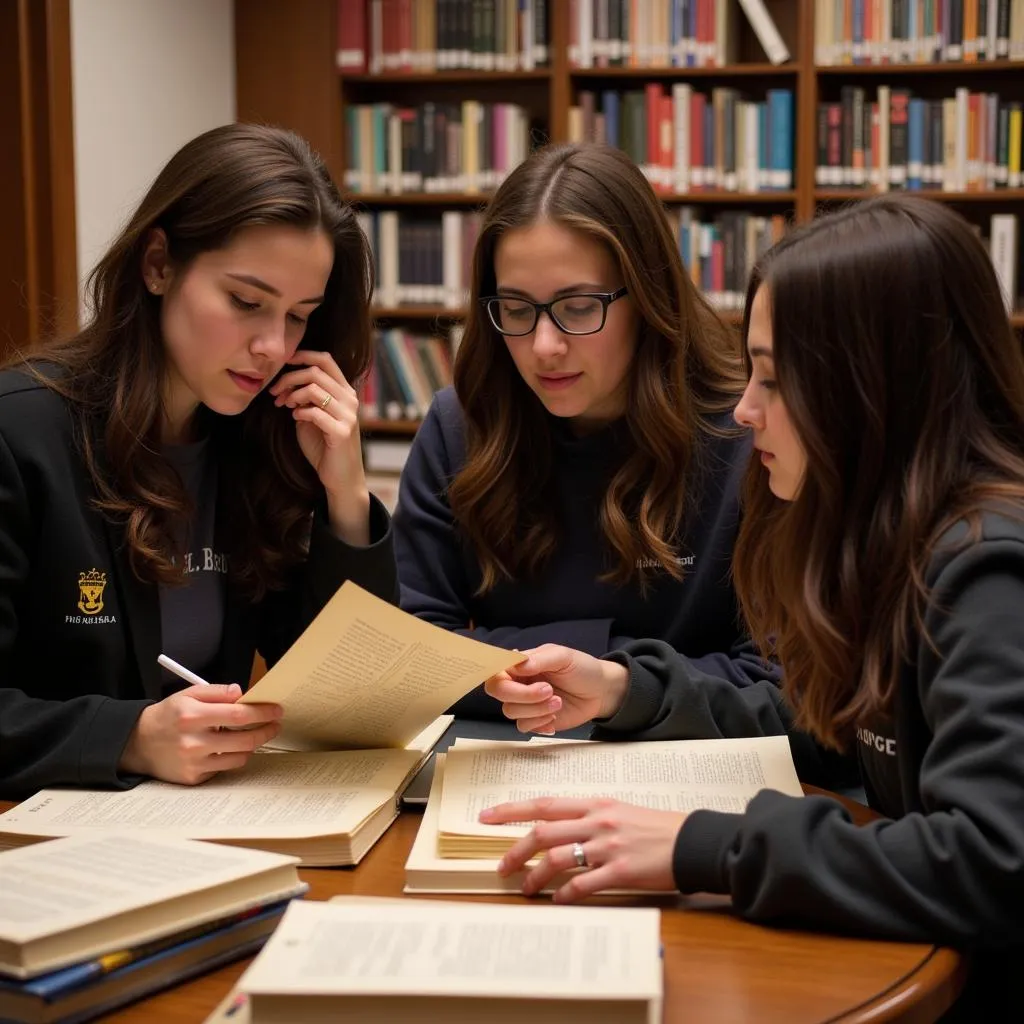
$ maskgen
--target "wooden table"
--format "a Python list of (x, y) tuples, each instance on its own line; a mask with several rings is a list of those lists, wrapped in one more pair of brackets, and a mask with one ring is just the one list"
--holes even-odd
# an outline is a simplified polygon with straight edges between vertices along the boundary
[[(724, 897), (657, 897), (643, 902), (662, 908), (665, 980), (665, 1024), (699, 1021), (795, 1024), (822, 1022), (934, 1021), (952, 1004), (962, 985), (965, 968), (959, 953), (933, 946), (860, 940), (755, 926), (733, 916)], [(341, 894), (401, 896), (405, 860), (419, 824), (419, 814), (404, 813), (356, 869), (303, 869), (301, 875), (312, 886), (308, 898), (324, 899)], [(243, 960), (102, 1019), (113, 1024), (199, 1024), (229, 991), (248, 963)], [(866, 808), (845, 801), (861, 822), (874, 816)], [(499, 899), (504, 902), (527, 902), (521, 897), (456, 897), (460, 899)]]

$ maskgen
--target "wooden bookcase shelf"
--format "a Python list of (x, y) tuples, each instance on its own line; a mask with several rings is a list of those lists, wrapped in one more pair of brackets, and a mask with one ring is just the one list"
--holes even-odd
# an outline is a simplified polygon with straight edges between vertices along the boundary
[(436, 319), (459, 320), (465, 316), (465, 309), (447, 307), (436, 305), (425, 305), (421, 306), (412, 305), (395, 307), (376, 307), (372, 309), (373, 317), (378, 320), (432, 320)]
[[(1008, 189), (998, 189), (960, 192), (939, 190), (904, 190), (894, 189), (889, 191), (910, 194), (934, 200), (945, 201), (956, 204), (963, 203), (1024, 203), (1024, 188)], [(815, 200), (824, 202), (856, 200), (879, 194), (875, 191), (867, 189), (815, 189)]]
[[(748, 193), (698, 192), (662, 195), (665, 204), (784, 214), (802, 222), (824, 205), (860, 200), (875, 193), (870, 190), (817, 187), (815, 180), (818, 103), (838, 96), (842, 85), (873, 86), (890, 82), (932, 98), (950, 95), (964, 85), (975, 91), (997, 91), (1011, 99), (1024, 100), (1024, 60), (1008, 60), (955, 63), (815, 66), (814, 0), (767, 0), (768, 9), (793, 58), (783, 65), (771, 64), (740, 13), (737, 63), (721, 67), (569, 67), (570, 13), (568, 0), (547, 0), (549, 65), (530, 71), (441, 70), (433, 72), (390, 71), (379, 75), (339, 73), (335, 62), (338, 0), (239, 0), (235, 7), (238, 118), (285, 125), (301, 133), (323, 154), (336, 181), (343, 182), (345, 109), (348, 103), (387, 102), (412, 105), (429, 99), (450, 103), (468, 99), (523, 104), (537, 124), (532, 142), (561, 141), (569, 138), (569, 110), (582, 90), (637, 88), (650, 80), (664, 85), (691, 80), (702, 93), (725, 84), (751, 96), (773, 87), (794, 89), (794, 186), (791, 190)], [(403, 193), (399, 195), (355, 192), (346, 196), (358, 209), (474, 210), (487, 204), (487, 193)], [(929, 190), (914, 193), (953, 204), (973, 222), (984, 226), (992, 212), (1024, 213), (1024, 188), (959, 193)], [(373, 310), (376, 320), (427, 327), (460, 321), (465, 311), (436, 305)], [(415, 433), (417, 421), (379, 420), (363, 424), (365, 432), (405, 436)], [(1024, 330), (1024, 309), (1011, 318), (1016, 329)], [(726, 313), (723, 318), (738, 324), (739, 313)]]
[(1024, 75), (1024, 61), (1016, 60), (989, 60), (971, 63), (951, 62), (942, 62), (927, 64), (850, 65), (822, 65), (815, 68), (816, 73), (822, 77), (857, 78), (867, 76), (874, 76), (888, 78), (921, 75), (964, 77), (982, 77), (992, 74), (1011, 74)]
[(755, 192), (699, 191), (680, 193), (668, 193), (659, 195), (663, 202), (671, 204), (689, 204), (693, 205), (714, 204), (750, 206), (757, 205), (792, 205), (798, 196), (795, 190), (764, 190)]
[(347, 84), (368, 85), (406, 83), (438, 84), (451, 83), (474, 84), (497, 82), (513, 83), (517, 82), (548, 81), (551, 76), (551, 68), (508, 71), (484, 71), (464, 69), (442, 69), (427, 72), (417, 71), (391, 71), (378, 74), (339, 74)]
[(360, 419), (360, 429), (363, 434), (370, 434), (389, 435), (404, 438), (410, 438), (416, 433), (421, 421), (417, 420), (392, 420), (377, 418)]
[(485, 206), (490, 196), (481, 192), (427, 193), (405, 192), (396, 194), (384, 193), (367, 193), (351, 192), (346, 194), (346, 198), (353, 206), (393, 207), (424, 206), (440, 208), (456, 206), (463, 207)]
[(594, 68), (569, 68), (569, 75), (573, 80), (607, 79), (679, 80), (718, 78), (723, 79), (753, 77), (792, 77), (798, 73), (798, 65), (791, 63), (779, 65), (763, 62), (751, 62), (722, 66), (688, 67), (659, 66), (655, 67), (617, 66)]

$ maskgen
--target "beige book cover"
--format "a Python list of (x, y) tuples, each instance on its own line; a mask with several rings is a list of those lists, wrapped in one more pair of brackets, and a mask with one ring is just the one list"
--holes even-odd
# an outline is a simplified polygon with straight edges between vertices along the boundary
[(294, 753), (255, 753), (245, 768), (220, 774), (196, 788), (149, 780), (128, 791), (56, 789), (42, 791), (0, 816), (0, 847), (18, 846), (60, 836), (101, 836), (112, 831), (130, 831), (138, 835), (199, 839), (293, 855), (306, 867), (356, 864), (398, 815), (398, 797), (451, 720), (443, 717), (414, 739), (410, 748)]
[(74, 963), (168, 936), (188, 928), (303, 893), (307, 887), (297, 878), (297, 858), (154, 835), (109, 832), (101, 835), (75, 836), (0, 854), (0, 973), (24, 979)]
[(560, 1022), (578, 1017), (603, 1024), (652, 1024), (660, 1019), (662, 992), (659, 910), (646, 908), (568, 907), (403, 900), (345, 900), (322, 903), (304, 901), (289, 906), (277, 930), (239, 981), (237, 988), (248, 996), (252, 1024), (318, 1024), (339, 1019), (400, 1021), (521, 1022), (525, 1013), (533, 1021)]

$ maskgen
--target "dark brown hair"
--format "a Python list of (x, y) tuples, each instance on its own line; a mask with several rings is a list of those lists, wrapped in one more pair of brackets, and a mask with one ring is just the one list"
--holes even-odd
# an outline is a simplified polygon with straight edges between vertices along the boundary
[[(91, 321), (75, 336), (35, 352), (37, 374), (70, 401), (86, 466), (98, 492), (97, 508), (124, 526), (133, 571), (144, 580), (173, 584), (181, 581), (181, 571), (172, 564), (173, 541), (190, 509), (179, 475), (160, 453), (161, 388), (167, 364), (160, 326), (160, 299), (147, 291), (142, 272), (143, 253), (153, 228), (165, 231), (171, 266), (182, 271), (200, 254), (225, 247), (241, 229), (275, 224), (324, 231), (334, 243), (334, 260), (321, 305), (309, 317), (301, 348), (331, 352), (348, 380), (354, 383), (365, 372), (370, 356), (369, 296), (371, 275), (368, 246), (352, 211), (342, 200), (325, 167), (303, 139), (288, 130), (233, 123), (207, 132), (187, 143), (166, 165), (90, 277)], [(222, 507), (233, 580), (254, 597), (281, 583), (285, 571), (303, 557), (311, 513), (321, 490), (315, 473), (299, 449), (293, 420), (273, 407), (273, 398), (264, 390), (238, 418), (207, 417), (220, 452)]]
[(546, 220), (592, 237), (609, 250), (618, 265), (641, 326), (630, 373), (625, 426), (633, 449), (613, 476), (600, 509), (600, 524), (615, 565), (603, 578), (619, 582), (646, 575), (645, 565), (659, 564), (678, 577), (673, 544), (687, 508), (686, 496), (696, 471), (697, 449), (714, 416), (732, 407), (742, 387), (742, 367), (735, 338), (698, 293), (686, 274), (662, 205), (637, 166), (620, 150), (595, 144), (553, 145), (535, 152), (507, 178), (488, 205), (473, 259), (471, 296), (464, 336), (455, 364), (454, 384), (466, 418), (467, 460), (447, 491), (450, 505), (482, 568), (482, 592), (504, 579), (535, 577), (558, 545), (560, 525), (555, 519), (549, 415), (519, 374), (505, 344), (477, 300), (496, 292), (495, 248), (505, 232)]
[(765, 255), (748, 286), (743, 336), (746, 340), (753, 297), (763, 285), (769, 301), (776, 383), (792, 424), (806, 452), (806, 471), (794, 501), (782, 502), (768, 491), (766, 470), (755, 461), (750, 468), (734, 570), (738, 596), (756, 641), (777, 653), (800, 724), (830, 745), (844, 747), (857, 724), (890, 709), (899, 677), (922, 637), (929, 593), (924, 576), (941, 535), (961, 519), (970, 523), (968, 538), (978, 538), (981, 512), (995, 505), (1020, 512), (1024, 505), (1024, 356), (1007, 318), (990, 257), (969, 224), (943, 205), (918, 198), (889, 196), (869, 200), (796, 229)]

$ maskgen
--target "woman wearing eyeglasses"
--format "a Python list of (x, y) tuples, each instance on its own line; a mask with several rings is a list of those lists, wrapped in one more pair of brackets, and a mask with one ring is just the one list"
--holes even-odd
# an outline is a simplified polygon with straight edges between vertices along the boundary
[[(600, 656), (636, 637), (656, 636), (684, 655), (694, 671), (746, 684), (773, 674), (745, 645), (728, 572), (739, 520), (737, 493), (750, 448), (730, 419), (744, 384), (738, 344), (689, 281), (659, 199), (634, 163), (618, 149), (585, 144), (552, 146), (535, 152), (507, 178), (488, 206), (473, 261), (471, 300), (451, 388), (439, 393), (417, 434), (404, 472), (394, 524), (403, 608), (440, 626), (513, 649), (553, 642)], [(479, 690), (456, 704), (455, 713), (474, 718), (499, 718), (501, 708)]]

